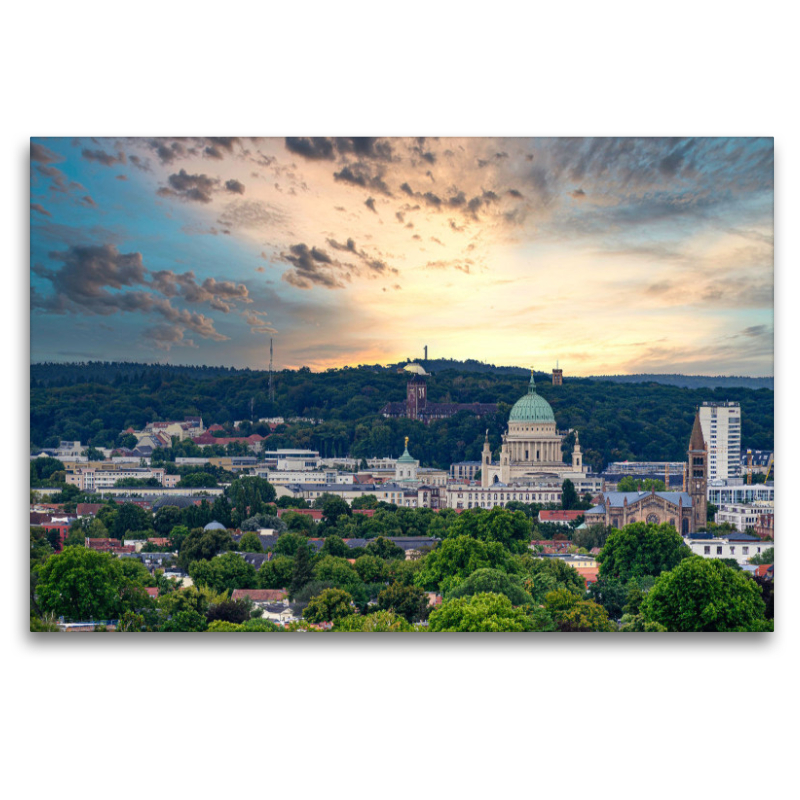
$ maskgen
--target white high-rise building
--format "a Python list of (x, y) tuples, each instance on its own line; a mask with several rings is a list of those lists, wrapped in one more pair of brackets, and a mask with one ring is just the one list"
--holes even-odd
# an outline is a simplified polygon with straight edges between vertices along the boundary
[(704, 402), (699, 409), (700, 422), (704, 439), (708, 446), (709, 460), (708, 481), (733, 478), (740, 476), (741, 438), (741, 409), (738, 402)]

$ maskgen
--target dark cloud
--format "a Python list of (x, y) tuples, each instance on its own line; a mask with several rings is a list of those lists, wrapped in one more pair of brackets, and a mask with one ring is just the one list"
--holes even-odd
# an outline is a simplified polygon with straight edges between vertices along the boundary
[(442, 201), (440, 197), (431, 192), (425, 192), (421, 197), (427, 204), (438, 208), (442, 205)]
[(312, 160), (332, 160), (335, 158), (333, 141), (325, 137), (286, 137), (285, 142), (286, 148), (291, 152)]
[(48, 217), (52, 216), (50, 212), (45, 209), (41, 204), (37, 203), (31, 203), (30, 206), (31, 211), (35, 211), (39, 213)]
[(400, 190), (412, 197), (414, 196), (414, 192), (408, 183), (404, 181), (404, 183), (400, 185)]
[(119, 174), (115, 176), (117, 180), (123, 181), (127, 181), (128, 179), (126, 175), (122, 174)]
[[(90, 246), (71, 246), (67, 251), (50, 252), (50, 258), (61, 263), (57, 269), (50, 269), (35, 263), (32, 270), (37, 277), (50, 283), (54, 293), (42, 296), (35, 286), (31, 286), (31, 310), (61, 314), (81, 314), (107, 316), (117, 313), (138, 313), (159, 315), (164, 321), (158, 328), (161, 340), (166, 344), (172, 338), (175, 342), (182, 338), (177, 332), (187, 329), (202, 337), (220, 341), (229, 338), (215, 330), (213, 320), (199, 312), (173, 306), (169, 300), (179, 296), (186, 302), (208, 303), (211, 307), (224, 312), (230, 311), (232, 301), (248, 302), (246, 287), (227, 281), (217, 281), (211, 278), (198, 285), (192, 273), (178, 274), (167, 271), (151, 273), (144, 266), (141, 253), (120, 253), (114, 245)], [(166, 333), (167, 327), (175, 329), (172, 333)]]
[(522, 193), (517, 190), (513, 189), (509, 189), (507, 192), (509, 196), (516, 198), (521, 198), (523, 197)]
[[(288, 253), (281, 253), (281, 257), (294, 267), (282, 274), (282, 279), (298, 288), (309, 289), (316, 284), (330, 289), (343, 288), (344, 284), (330, 267), (334, 266), (332, 259), (324, 252), (314, 247), (310, 248), (305, 244), (301, 243), (290, 247)], [(349, 281), (349, 274), (345, 274), (345, 278)]]
[(367, 277), (374, 277), (379, 274), (398, 274), (398, 270), (394, 267), (390, 267), (386, 262), (370, 254), (363, 250), (359, 250), (355, 242), (352, 238), (348, 238), (345, 244), (340, 243), (334, 239), (330, 238), (326, 240), (328, 245), (335, 250), (350, 253), (357, 256), (361, 261), (361, 266), (367, 270)]
[(203, 174), (189, 174), (182, 168), (178, 173), (170, 175), (168, 179), (169, 187), (163, 187), (158, 190), (157, 194), (161, 196), (170, 196), (189, 201), (205, 203), (211, 202), (213, 192), (218, 189), (220, 181)]
[(93, 199), (88, 194), (80, 198), (80, 202), (86, 206), (95, 208), (98, 206)]
[(578, 188), (568, 193), (574, 199), (582, 199), (586, 197), (586, 192), (582, 188)]
[(105, 166), (112, 166), (116, 164), (121, 164), (126, 163), (126, 155), (122, 150), (115, 156), (100, 149), (93, 150), (87, 149), (83, 149), (81, 155), (85, 160), (97, 162)]
[(143, 340), (160, 350), (168, 351), (174, 346), (184, 346), (195, 347), (197, 346), (192, 339), (184, 337), (184, 331), (181, 327), (167, 324), (162, 324), (154, 326), (143, 331), (141, 335)]
[(337, 154), (344, 156), (352, 155), (361, 160), (392, 161), (393, 153), (391, 142), (387, 140), (374, 137), (286, 137), (285, 142), (286, 148), (291, 152), (311, 160), (334, 160)]
[(225, 187), (228, 192), (239, 194), (244, 194), (245, 190), (245, 186), (239, 181), (235, 179), (231, 179), (225, 182)]
[(357, 162), (350, 165), (344, 166), (339, 172), (335, 172), (333, 176), (335, 180), (363, 188), (373, 190), (385, 195), (392, 196), (388, 186), (383, 180), (381, 173), (373, 174), (372, 169), (369, 165), (362, 162)]
[(364, 203), (370, 210), (377, 214), (377, 210), (375, 206), (375, 200), (373, 197), (369, 197)]
[(30, 155), (31, 161), (43, 164), (49, 164), (61, 162), (65, 159), (39, 143), (31, 142), (30, 149)]

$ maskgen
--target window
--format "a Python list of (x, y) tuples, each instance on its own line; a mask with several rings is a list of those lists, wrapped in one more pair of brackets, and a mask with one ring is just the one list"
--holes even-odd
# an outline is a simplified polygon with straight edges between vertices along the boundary
[(711, 550), (710, 546), (704, 546), (704, 554), (709, 555)]
[(742, 554), (745, 555), (749, 555), (749, 547), (747, 546), (743, 546), (742, 550)]
[(722, 546), (717, 546), (716, 550), (716, 554), (718, 555), (722, 555), (722, 554), (723, 549)]

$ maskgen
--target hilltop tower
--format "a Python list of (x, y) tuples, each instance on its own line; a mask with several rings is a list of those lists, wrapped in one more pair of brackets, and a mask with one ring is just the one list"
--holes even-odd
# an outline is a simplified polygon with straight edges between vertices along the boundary
[(552, 374), (552, 385), (557, 386), (563, 385), (563, 370), (559, 368), (559, 363), (557, 360), (557, 367), (553, 369)]
[(692, 531), (695, 532), (707, 526), (707, 492), (708, 470), (708, 450), (703, 436), (699, 411), (696, 415), (690, 439), (688, 451), (688, 490), (692, 500)]

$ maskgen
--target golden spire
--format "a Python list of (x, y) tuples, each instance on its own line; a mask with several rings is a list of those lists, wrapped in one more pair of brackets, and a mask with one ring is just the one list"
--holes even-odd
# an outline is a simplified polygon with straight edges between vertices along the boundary
[(407, 451), (408, 447), (409, 438), (407, 435), (405, 438), (405, 448)]

